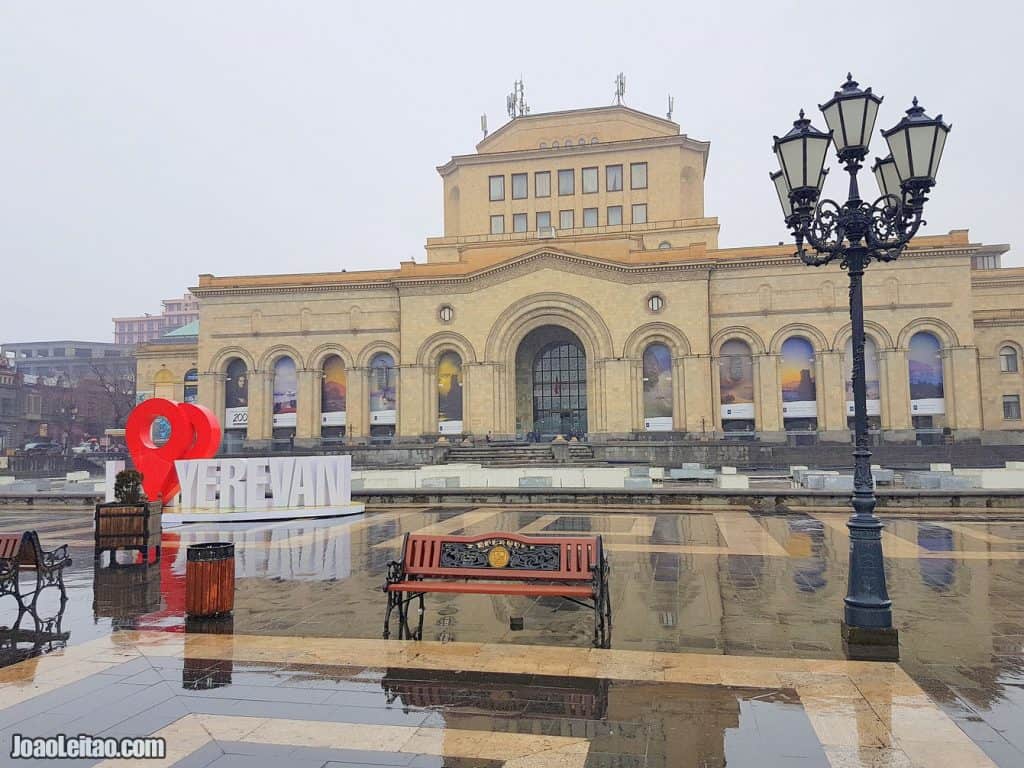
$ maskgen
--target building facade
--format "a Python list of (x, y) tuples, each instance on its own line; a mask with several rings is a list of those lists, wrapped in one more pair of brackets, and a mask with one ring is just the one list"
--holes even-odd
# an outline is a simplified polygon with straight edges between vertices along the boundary
[[(704, 183), (709, 144), (681, 134), (677, 124), (621, 106), (520, 116), (438, 169), (444, 184), (444, 235), (426, 240), (426, 263), (407, 261), (392, 270), (237, 277), (202, 275), (192, 292), (200, 301), (200, 326), (194, 345), (154, 352), (140, 368), (140, 388), (185, 389), (185, 376), (198, 377), (198, 399), (221, 417), (229, 443), (263, 449), (276, 437), (314, 446), (320, 441), (434, 441), (440, 434), (509, 437), (576, 435), (596, 441), (713, 438), (849, 442), (852, 405), (846, 275), (837, 267), (807, 269), (786, 245), (718, 249), (718, 220), (704, 213)], [(998, 268), (1007, 246), (972, 243), (965, 229), (917, 238), (899, 262), (871, 266), (865, 278), (869, 415), (879, 441), (917, 441), (931, 435), (996, 442), (1022, 442), (1024, 270)]]
[(52, 341), (7, 343), (0, 345), (0, 355), (12, 360), (17, 370), (25, 375), (47, 378), (62, 378), (72, 385), (84, 378), (134, 375), (133, 346), (100, 342), (61, 340)]
[(115, 343), (129, 345), (147, 342), (158, 338), (171, 331), (198, 320), (198, 303), (192, 294), (187, 293), (178, 298), (162, 300), (162, 312), (158, 315), (146, 314), (142, 316), (113, 318)]

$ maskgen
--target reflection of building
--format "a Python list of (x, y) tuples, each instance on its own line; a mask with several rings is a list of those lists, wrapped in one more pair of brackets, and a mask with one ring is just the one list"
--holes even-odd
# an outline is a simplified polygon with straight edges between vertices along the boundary
[[(193, 292), (200, 299), (201, 327), (190, 357), (199, 367), (199, 400), (224, 417), (230, 365), (244, 365), (250, 389), (245, 421), (226, 425), (255, 449), (272, 439), (272, 374), (279, 358), (290, 357), (297, 370), (295, 444), (312, 444), (343, 422), (324, 418), (321, 383), (329, 360), (340, 360), (346, 372), (345, 436), (357, 442), (390, 437), (433, 441), (450, 416), (439, 377), (444, 355), (456, 355), (461, 372), (461, 431), (494, 437), (583, 431), (595, 440), (634, 438), (656, 430), (695, 433), (729, 430), (755, 431), (762, 440), (784, 440), (782, 345), (797, 338), (806, 348), (797, 385), (806, 402), (786, 416), (825, 440), (849, 441), (843, 358), (850, 325), (843, 304), (847, 277), (837, 266), (811, 271), (794, 259), (791, 245), (719, 249), (717, 219), (704, 215), (704, 180), (709, 144), (689, 137), (674, 123), (620, 105), (518, 117), (439, 168), (444, 184), (444, 234), (427, 240), (426, 261), (377, 271), (230, 277), (201, 275)], [(915, 440), (915, 428), (949, 427), (959, 436), (1013, 435), (1024, 423), (1004, 416), (1004, 396), (1024, 397), (1024, 368), (1000, 374), (999, 350), (1007, 346), (1019, 356), (1024, 340), (1024, 317), (1019, 317), (1024, 270), (991, 269), (1008, 246), (972, 244), (965, 229), (919, 239), (900, 262), (872, 266), (866, 279), (868, 335), (874, 343), (869, 369), (878, 371), (878, 421), (885, 440)], [(909, 381), (912, 337), (934, 339), (933, 367), (944, 380), (944, 394), (912, 405)], [(645, 386), (645, 353), (653, 345), (665, 346), (668, 369), (653, 389)]]
[(171, 331), (198, 320), (198, 303), (193, 295), (186, 293), (183, 297), (163, 300), (161, 313), (157, 315), (146, 314), (142, 316), (113, 318), (115, 329), (115, 341), (119, 344), (134, 344), (147, 342), (158, 338)]

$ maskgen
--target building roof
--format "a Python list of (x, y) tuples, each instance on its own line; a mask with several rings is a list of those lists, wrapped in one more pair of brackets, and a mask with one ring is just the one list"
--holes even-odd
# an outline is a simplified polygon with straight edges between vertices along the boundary
[(199, 323), (198, 319), (186, 324), (163, 335), (162, 338), (175, 337), (197, 337), (199, 332)]

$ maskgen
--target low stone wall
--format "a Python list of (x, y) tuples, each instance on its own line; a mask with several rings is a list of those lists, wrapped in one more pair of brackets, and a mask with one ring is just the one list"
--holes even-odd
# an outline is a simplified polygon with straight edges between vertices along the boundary
[[(722, 489), (663, 489), (483, 488), (433, 488), (429, 489), (377, 489), (353, 492), (353, 499), (366, 504), (405, 504), (418, 505), (441, 504), (559, 504), (703, 507), (747, 507), (753, 510), (774, 513), (803, 512), (830, 507), (849, 508), (850, 494), (799, 489), (787, 490), (752, 490), (740, 492)], [(1024, 512), (1024, 491), (972, 491), (952, 492), (909, 490), (877, 491), (878, 509), (882, 511), (944, 509), (961, 509), (966, 512), (998, 509)]]

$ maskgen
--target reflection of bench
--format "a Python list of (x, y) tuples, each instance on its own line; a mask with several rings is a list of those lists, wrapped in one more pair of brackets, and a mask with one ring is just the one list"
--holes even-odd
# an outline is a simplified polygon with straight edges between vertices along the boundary
[[(474, 536), (447, 536), (406, 534), (402, 548), (402, 560), (389, 563), (386, 582), (383, 587), (388, 598), (383, 637), (389, 638), (391, 613), (398, 610), (399, 639), (422, 639), (425, 593), (484, 594), (535, 597), (560, 597), (594, 611), (594, 646), (609, 647), (611, 631), (611, 611), (608, 584), (609, 569), (600, 536), (527, 536), (499, 533)], [(409, 626), (409, 603), (419, 598), (418, 629), (414, 633)]]
[[(25, 599), (31, 596), (30, 610), (34, 611), (34, 607), (42, 588), (49, 586), (59, 586), (62, 600), (67, 599), (63, 579), (63, 568), (71, 563), (66, 544), (52, 551), (42, 551), (37, 532), (28, 531), (21, 534), (0, 534), (0, 596), (11, 594), (15, 596), (21, 606), (26, 608)], [(34, 589), (27, 593), (22, 593), (20, 586), (20, 575), (23, 570), (36, 571), (36, 584)]]

